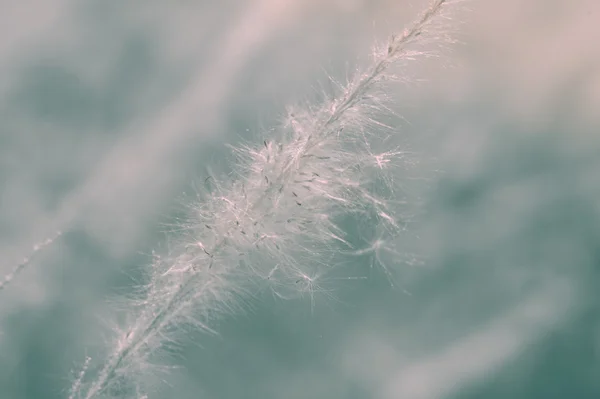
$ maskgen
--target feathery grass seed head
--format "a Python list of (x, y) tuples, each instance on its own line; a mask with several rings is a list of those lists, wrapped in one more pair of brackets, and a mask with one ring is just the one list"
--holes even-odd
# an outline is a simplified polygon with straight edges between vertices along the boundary
[[(388, 97), (381, 84), (395, 78), (390, 71), (391, 64), (423, 54), (407, 48), (410, 44), (424, 40), (434, 16), (439, 13), (446, 0), (434, 0), (424, 14), (400, 35), (393, 36), (385, 47), (375, 51), (371, 65), (365, 72), (356, 74), (333, 98), (325, 99), (320, 105), (290, 110), (280, 130), (255, 145), (250, 144), (234, 148), (237, 161), (234, 176), (210, 176), (210, 189), (202, 193), (203, 201), (192, 204), (190, 220), (183, 225), (183, 234), (167, 256), (156, 258), (150, 269), (149, 281), (141, 295), (133, 301), (127, 323), (117, 331), (108, 359), (95, 371), (93, 380), (86, 383), (79, 377), (73, 385), (72, 397), (91, 399), (103, 395), (120, 395), (124, 392), (141, 392), (135, 376), (153, 369), (154, 360), (178, 342), (186, 327), (216, 333), (210, 326), (214, 319), (228, 313), (239, 311), (241, 300), (253, 295), (254, 283), (269, 286), (274, 294), (282, 298), (298, 295), (309, 297), (312, 308), (316, 294), (332, 295), (325, 284), (335, 266), (341, 264), (344, 257), (370, 256), (373, 263), (382, 259), (383, 251), (393, 251), (389, 245), (405, 227), (403, 221), (405, 204), (401, 179), (395, 179), (396, 173), (409, 165), (409, 152), (386, 143), (395, 131), (380, 118), (391, 111), (386, 105)], [(374, 238), (366, 247), (359, 247), (349, 239), (348, 224), (369, 226)], [(382, 266), (391, 279), (394, 273), (392, 269), (396, 261)]]

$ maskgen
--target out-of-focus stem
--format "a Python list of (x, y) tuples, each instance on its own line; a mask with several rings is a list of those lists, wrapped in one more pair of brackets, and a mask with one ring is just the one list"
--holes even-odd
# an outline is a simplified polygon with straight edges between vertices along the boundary
[(7, 287), (14, 279), (26, 266), (30, 264), (36, 254), (41, 251), (45, 248), (53, 243), (62, 233), (58, 230), (53, 236), (45, 240), (45, 241), (34, 246), (33, 251), (19, 263), (13, 267), (13, 270), (9, 274), (5, 275), (0, 284), (0, 291)]

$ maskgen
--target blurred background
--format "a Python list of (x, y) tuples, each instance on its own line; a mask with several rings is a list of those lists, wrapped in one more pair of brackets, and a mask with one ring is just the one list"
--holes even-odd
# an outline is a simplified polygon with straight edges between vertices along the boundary
[[(279, 302), (266, 296), (247, 300), (247, 311), (216, 323), (219, 337), (193, 334), (171, 363), (180, 367), (161, 375), (149, 398), (324, 398), (427, 398), (600, 398), (600, 117), (600, 3), (595, 0), (510, 0), (490, 2), (472, 0), (457, 4), (443, 28), (458, 42), (441, 46), (438, 57), (418, 61), (402, 70), (409, 84), (392, 87), (398, 131), (421, 157), (423, 182), (418, 189), (423, 211), (400, 249), (421, 254), (422, 266), (408, 266), (401, 287), (392, 287), (374, 270), (368, 280), (336, 282), (335, 299), (322, 295), (311, 308), (310, 298)], [(313, 99), (320, 89), (327, 91), (329, 74), (341, 79), (368, 61), (372, 44), (401, 29), (428, 5), (425, 0), (296, 0), (132, 2), (88, 0), (0, 0), (0, 277), (5, 275), (40, 243), (59, 229), (64, 234), (41, 253), (0, 295), (0, 399), (63, 398), (86, 355), (101, 353), (114, 315), (115, 298), (129, 291), (154, 251), (167, 251), (165, 232), (211, 169), (226, 170), (230, 161), (225, 145), (259, 139), (278, 123), (287, 105)]]

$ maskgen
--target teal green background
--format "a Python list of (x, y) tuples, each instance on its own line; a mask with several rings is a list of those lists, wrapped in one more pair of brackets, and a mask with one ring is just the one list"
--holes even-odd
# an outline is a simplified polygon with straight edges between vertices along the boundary
[[(479, 15), (493, 12), (480, 5), (470, 12), (457, 10), (453, 31), (462, 42), (439, 58), (399, 71), (428, 81), (417, 85), (391, 86), (389, 93), (401, 118), (392, 119), (403, 141), (419, 154), (418, 183), (410, 182), (421, 212), (399, 244), (399, 250), (418, 254), (422, 266), (405, 265), (395, 272), (400, 284), (392, 288), (381, 271), (358, 263), (348, 266), (348, 276), (368, 276), (366, 280), (329, 280), (334, 297), (318, 294), (313, 308), (309, 297), (281, 301), (264, 289), (240, 301), (243, 311), (214, 322), (218, 337), (191, 331), (163, 362), (171, 368), (142, 381), (152, 387), (148, 398), (326, 398), (600, 398), (600, 159), (599, 120), (585, 112), (597, 106), (587, 91), (597, 81), (593, 61), (573, 56), (574, 68), (561, 70), (551, 61), (545, 67), (557, 73), (547, 83), (549, 93), (536, 97), (535, 87), (519, 86), (528, 78), (495, 73), (492, 41), (503, 31), (481, 33)], [(33, 261), (8, 289), (0, 292), (0, 399), (64, 398), (86, 355), (101, 357), (113, 323), (122, 322), (118, 298), (142, 280), (153, 250), (160, 254), (168, 249), (167, 233), (183, 214), (183, 204), (194, 199), (195, 188), (209, 173), (229, 171), (231, 158), (225, 145), (253, 139), (260, 143), (289, 104), (313, 98), (320, 86), (328, 91), (327, 72), (340, 79), (356, 65), (364, 65), (372, 38), (383, 38), (393, 24), (410, 20), (422, 4), (399, 6), (386, 1), (324, 4), (264, 1), (246, 7), (239, 1), (168, 5), (159, 3), (71, 2), (57, 0), (53, 7), (38, 9), (40, 17), (16, 9), (0, 49), (0, 275), (7, 273), (33, 246), (59, 229), (65, 233)], [(547, 12), (523, 31), (534, 37), (556, 21)], [(597, 12), (591, 2), (588, 8), (575, 5), (562, 24), (577, 23), (577, 13)], [(503, 65), (520, 65), (521, 59), (504, 59)], [(511, 101), (531, 97), (532, 104)]]

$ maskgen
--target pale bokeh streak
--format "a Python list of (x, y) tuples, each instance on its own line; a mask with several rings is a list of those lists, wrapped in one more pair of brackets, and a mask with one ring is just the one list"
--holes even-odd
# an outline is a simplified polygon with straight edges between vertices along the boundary
[(442, 399), (492, 374), (509, 360), (513, 359), (534, 342), (561, 323), (576, 302), (576, 295), (572, 286), (568, 283), (558, 281), (547, 285), (541, 292), (534, 293), (505, 313), (496, 317), (489, 323), (471, 334), (465, 336), (459, 340), (451, 343), (443, 350), (431, 354), (427, 357), (412, 360), (401, 366), (385, 381), (379, 398), (386, 399)]
[(218, 132), (221, 112), (236, 83), (236, 74), (245, 66), (245, 59), (270, 38), (271, 34), (287, 27), (300, 14), (293, 8), (299, 3), (277, 0), (264, 0), (248, 8), (232, 25), (234, 29), (226, 30), (223, 38), (218, 39), (220, 51), (206, 69), (200, 71), (190, 79), (186, 89), (156, 116), (145, 119), (128, 128), (123, 140), (104, 158), (84, 185), (66, 198), (57, 216), (58, 224), (67, 224), (75, 218), (81, 217), (96, 234), (100, 231), (102, 237), (112, 237), (115, 247), (125, 244), (134, 236), (138, 218), (142, 217), (170, 194), (170, 182), (177, 169), (176, 158), (186, 146), (198, 140), (202, 140)]
[[(107, 249), (119, 252), (135, 239), (141, 218), (173, 192), (169, 189), (173, 174), (177, 172), (177, 157), (190, 143), (199, 142), (218, 132), (221, 114), (236, 84), (236, 76), (245, 66), (245, 60), (280, 30), (284, 30), (294, 25), (294, 21), (302, 16), (302, 3), (292, 1), (264, 0), (243, 9), (222, 28), (221, 36), (216, 38), (218, 51), (207, 67), (198, 71), (190, 77), (185, 89), (156, 115), (142, 115), (132, 118), (134, 122), (119, 135), (123, 138), (104, 157), (82, 184), (66, 196), (54, 215), (41, 212), (41, 204), (36, 205), (38, 209), (27, 213), (32, 218), (21, 221), (32, 228), (20, 242), (9, 244), (15, 254), (31, 245), (32, 237), (43, 237), (53, 230), (60, 229), (67, 232), (73, 223), (83, 223), (90, 232), (103, 240), (110, 239)], [(32, 34), (17, 36), (5, 46), (5, 54), (10, 55), (9, 49), (24, 47), (35, 45), (35, 40), (44, 43), (48, 42), (48, 33), (41, 29), (38, 37)], [(68, 15), (60, 15), (56, 6), (54, 19), (45, 27), (53, 33), (57, 26), (69, 27), (74, 30)], [(198, 24), (203, 20), (200, 13), (193, 23)], [(35, 196), (31, 196), (24, 203), (31, 203)]]

